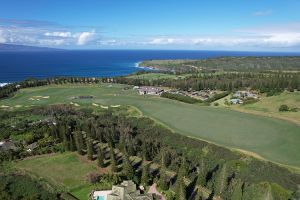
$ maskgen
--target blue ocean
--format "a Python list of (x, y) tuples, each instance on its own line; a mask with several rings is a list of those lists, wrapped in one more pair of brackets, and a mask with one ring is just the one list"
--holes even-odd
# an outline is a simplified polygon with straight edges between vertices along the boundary
[(131, 74), (142, 69), (136, 67), (136, 63), (144, 60), (155, 59), (201, 59), (213, 57), (228, 56), (271, 56), (300, 55), (300, 53), (285, 53), (263, 52), (245, 52), (223, 51), (195, 51), (173, 50), (71, 50), (64, 51), (54, 51), (32, 52), (0, 52), (0, 83), (14, 82), (26, 79), (30, 77), (35, 78), (43, 78), (59, 76), (71, 76), (94, 77), (110, 77)]

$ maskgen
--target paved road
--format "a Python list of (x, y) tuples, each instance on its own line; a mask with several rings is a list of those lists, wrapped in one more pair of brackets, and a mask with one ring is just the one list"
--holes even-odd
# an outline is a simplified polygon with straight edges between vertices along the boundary
[(155, 183), (151, 186), (150, 187), (148, 193), (156, 194), (157, 195), (161, 197), (161, 200), (166, 200), (166, 198), (158, 191), (156, 187), (157, 187), (157, 184)]

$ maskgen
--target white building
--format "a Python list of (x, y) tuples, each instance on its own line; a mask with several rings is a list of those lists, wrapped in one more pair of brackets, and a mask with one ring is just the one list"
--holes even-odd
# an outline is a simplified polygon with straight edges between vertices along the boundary
[(146, 94), (153, 95), (160, 95), (163, 91), (164, 93), (164, 90), (160, 88), (152, 87), (148, 87), (144, 86), (146, 87), (140, 87), (138, 90), (139, 94), (142, 95), (148, 95)]

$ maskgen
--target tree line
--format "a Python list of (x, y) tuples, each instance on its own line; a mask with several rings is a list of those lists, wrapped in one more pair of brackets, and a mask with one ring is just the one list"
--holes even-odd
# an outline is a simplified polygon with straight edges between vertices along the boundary
[(300, 73), (256, 73), (252, 72), (246, 73), (225, 73), (220, 74), (208, 73), (195, 74), (191, 76), (187, 77), (183, 79), (158, 79), (154, 80), (142, 79), (138, 79), (122, 77), (118, 77), (114, 78), (114, 82), (118, 83), (141, 86), (145, 85), (154, 86), (159, 86), (175, 88), (186, 91), (190, 91), (191, 90), (196, 91), (208, 89), (213, 90), (232, 91), (241, 89), (250, 88), (261, 91), (263, 93), (271, 93), (275, 91), (282, 91), (286, 89), (291, 91), (296, 90), (300, 90)]

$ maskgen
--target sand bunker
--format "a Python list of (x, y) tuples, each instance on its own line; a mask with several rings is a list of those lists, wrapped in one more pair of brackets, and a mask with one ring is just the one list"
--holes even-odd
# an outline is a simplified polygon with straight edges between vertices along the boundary
[(77, 107), (81, 106), (80, 105), (76, 103), (70, 102), (70, 104), (75, 106)]
[(49, 96), (31, 96), (33, 97), (29, 98), (29, 100), (34, 101), (40, 101), (42, 99), (48, 99), (51, 97)]
[(17, 108), (24, 107), (21, 105), (16, 105), (13, 107)]
[(9, 108), (11, 106), (1, 105), (1, 108)]
[(98, 107), (99, 105), (95, 103), (92, 103), (92, 105)]
[(120, 105), (111, 105), (112, 108), (116, 108), (120, 107)]
[(110, 107), (101, 105), (100, 107), (104, 109), (108, 109)]

